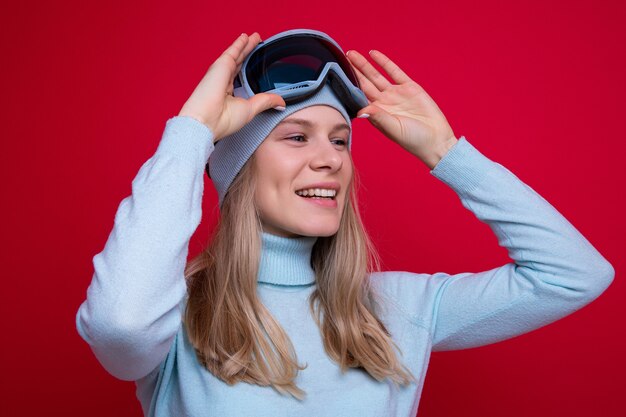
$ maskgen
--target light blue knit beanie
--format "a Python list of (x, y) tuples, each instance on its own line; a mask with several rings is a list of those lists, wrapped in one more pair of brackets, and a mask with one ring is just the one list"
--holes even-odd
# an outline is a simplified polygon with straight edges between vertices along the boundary
[[(351, 126), (351, 120), (345, 108), (333, 91), (329, 84), (325, 84), (317, 93), (300, 102), (286, 105), (286, 109), (282, 111), (271, 109), (261, 112), (237, 132), (222, 138), (216, 143), (207, 163), (207, 173), (213, 182), (218, 194), (220, 209), (224, 198), (233, 180), (257, 148), (275, 127), (278, 123), (291, 114), (304, 108), (316, 105), (328, 105), (338, 110), (344, 117), (348, 125)], [(351, 149), (352, 132), (348, 138), (348, 149)]]

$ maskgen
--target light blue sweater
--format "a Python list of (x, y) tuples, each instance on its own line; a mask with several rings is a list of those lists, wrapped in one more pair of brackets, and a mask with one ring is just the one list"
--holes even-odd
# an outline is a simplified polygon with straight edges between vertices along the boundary
[(288, 334), (296, 350), (298, 362), (309, 366), (299, 373), (295, 383), (308, 394), (304, 401), (281, 395), (272, 388), (243, 383), (229, 386), (201, 367), (180, 323), (187, 292), (183, 274), (188, 252), (188, 244), (201, 219), (204, 166), (214, 146), (210, 129), (193, 118), (178, 115), (167, 121), (164, 134), (154, 155), (142, 166), (132, 183), (132, 194), (121, 201), (111, 233), (102, 252), (93, 257), (95, 274), (75, 318), (78, 331), (107, 371), (121, 380), (136, 381), (137, 395), (146, 416), (304, 416), (413, 417), (417, 410), (431, 351), (464, 349), (490, 344), (531, 331), (566, 316), (593, 301), (613, 282), (614, 268), (553, 206), (501, 165), (485, 157), (462, 136), (430, 173), (453, 189), (463, 205), (495, 232), (500, 245), (505, 246), (514, 262), (484, 272), (449, 275), (445, 273), (382, 272), (370, 274), (374, 286), (386, 299), (386, 309), (378, 313), (405, 356), (400, 357), (420, 382), (398, 389), (390, 382), (378, 382), (361, 369), (351, 369), (344, 375), (326, 354), (316, 324), (310, 315), (307, 298), (315, 287), (315, 275), (308, 262), (316, 237), (286, 238), (264, 233), (258, 288), (261, 299)]

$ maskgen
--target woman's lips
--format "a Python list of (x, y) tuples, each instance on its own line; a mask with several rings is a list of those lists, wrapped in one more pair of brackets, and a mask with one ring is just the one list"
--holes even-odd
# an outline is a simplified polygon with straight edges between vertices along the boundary
[(334, 208), (338, 207), (337, 206), (336, 196), (335, 199), (326, 198), (304, 197), (300, 196), (296, 194), (299, 198), (303, 199), (318, 206)]

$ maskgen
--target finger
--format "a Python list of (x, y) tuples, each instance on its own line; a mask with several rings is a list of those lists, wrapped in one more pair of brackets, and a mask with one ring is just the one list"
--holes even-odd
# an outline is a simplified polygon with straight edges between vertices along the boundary
[(236, 67), (234, 62), (230, 56), (222, 55), (211, 66), (199, 84), (200, 89), (204, 91), (208, 94), (213, 91), (213, 92), (222, 91), (226, 93), (231, 94), (234, 78), (235, 69)]
[(383, 91), (392, 84), (377, 70), (372, 66), (366, 58), (355, 50), (349, 51), (349, 56), (350, 60), (358, 70), (359, 69), (362, 73), (378, 90)]
[(255, 31), (248, 39), (246, 46), (242, 50), (239, 56), (236, 61), (237, 66), (231, 75), (229, 91), (233, 89), (232, 85), (236, 76), (240, 72), (243, 62), (248, 55), (256, 46), (260, 41), (260, 35)]
[(406, 73), (405, 73), (389, 58), (381, 52), (376, 50), (371, 50), (370, 54), (377, 64), (378, 64), (382, 67), (392, 80), (398, 84), (400, 84), (413, 81)]
[(373, 104), (372, 103), (359, 111), (359, 113), (365, 113), (369, 114), (368, 120), (387, 137), (392, 138), (399, 137), (402, 130), (399, 120), (383, 109)]
[[(237, 73), (237, 65), (236, 60), (248, 43), (249, 37), (243, 32), (222, 54), (216, 61), (209, 70), (205, 78), (213, 80), (221, 88), (225, 88), (225, 91), (229, 94), (233, 84), (234, 78)], [(215, 65), (220, 62), (224, 65)]]
[(255, 31), (248, 39), (246, 46), (243, 49), (238, 57), (237, 56), (236, 62), (239, 68), (247, 56), (257, 45), (261, 40), (260, 35)]
[(271, 93), (259, 93), (248, 99), (247, 100), (252, 108), (252, 112), (251, 119), (258, 114), (264, 111), (277, 106), (281, 106), (286, 107), (286, 104), (284, 100), (280, 95)]
[(237, 66), (237, 67), (230, 75), (227, 92), (229, 96), (234, 94), (234, 81), (237, 76), (239, 73), (241, 68), (241, 64)]
[(365, 93), (367, 97), (370, 101), (377, 100), (381, 93), (362, 73), (355, 67), (353, 67), (358, 79), (360, 86), (361, 90)]
[(239, 64), (236, 68), (231, 74), (229, 82), (227, 91), (228, 95), (233, 95), (234, 93), (234, 81), (241, 69), (242, 65), (243, 64)]
[(234, 71), (232, 72), (229, 84), (229, 94), (233, 95), (232, 94), (234, 79), (240, 71), (242, 66), (245, 59), (249, 54), (258, 44), (262, 40), (258, 32), (254, 32), (251, 36), (248, 37), (246, 46), (242, 50), (236, 60), (237, 65)]
[(244, 33), (238, 37), (223, 53), (222, 56), (227, 56), (231, 57), (235, 61), (236, 61), (245, 45), (247, 44), (248, 36)]

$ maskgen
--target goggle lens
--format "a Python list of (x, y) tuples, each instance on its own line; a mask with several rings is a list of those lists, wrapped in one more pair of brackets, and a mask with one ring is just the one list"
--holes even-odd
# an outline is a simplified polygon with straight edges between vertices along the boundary
[(327, 62), (335, 62), (339, 64), (348, 78), (355, 86), (359, 87), (356, 77), (348, 60), (334, 44), (321, 38), (309, 36), (298, 36), (280, 39), (255, 52), (249, 59), (246, 70), (246, 76), (248, 83), (254, 94), (261, 93), (285, 86), (305, 81), (316, 81)]

